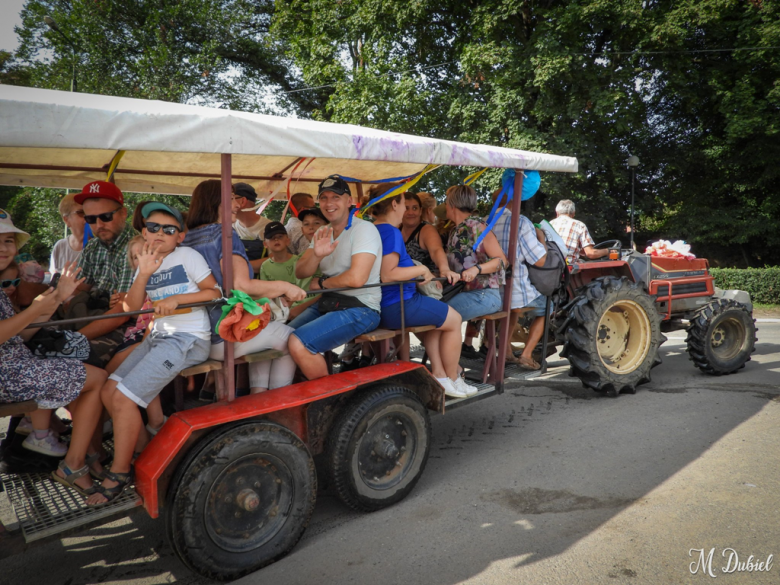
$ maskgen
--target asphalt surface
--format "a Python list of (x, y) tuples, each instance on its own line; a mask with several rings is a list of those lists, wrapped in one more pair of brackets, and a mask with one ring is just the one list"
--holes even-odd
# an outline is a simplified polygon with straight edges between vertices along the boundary
[[(704, 583), (717, 579), (716, 583), (780, 583), (780, 482), (777, 471), (780, 442), (780, 322), (759, 324), (757, 351), (744, 370), (734, 376), (708, 377), (695, 370), (684, 352), (683, 332), (675, 332), (661, 349), (664, 363), (653, 371), (653, 381), (634, 394), (612, 399), (593, 394), (567, 375), (566, 361), (552, 357), (551, 372), (543, 379), (509, 385), (505, 394), (433, 418), (434, 437), (428, 467), (412, 494), (398, 505), (373, 514), (358, 514), (347, 509), (326, 489), (320, 491), (314, 516), (301, 542), (286, 558), (237, 582), (242, 584), (423, 583), (427, 585), (529, 583)], [(179, 563), (165, 541), (163, 522), (150, 520), (142, 512), (79, 535), (51, 542), (0, 562), (0, 583), (119, 583), (136, 585), (174, 582), (203, 583)], [(713, 550), (712, 575), (690, 573), (700, 556), (690, 549)], [(751, 554), (754, 571), (725, 572), (730, 552), (731, 548), (744, 566)], [(754, 569), (774, 554), (769, 571)]]

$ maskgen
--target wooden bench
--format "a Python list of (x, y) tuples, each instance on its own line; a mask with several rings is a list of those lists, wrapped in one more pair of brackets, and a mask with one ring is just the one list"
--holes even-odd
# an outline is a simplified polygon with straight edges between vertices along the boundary
[[(496, 340), (495, 322), (507, 317), (508, 313), (504, 311), (478, 317), (472, 321), (486, 320), (486, 337), (488, 344), (488, 356), (483, 373), (483, 383), (494, 378), (497, 366), (497, 359), (495, 354)], [(390, 349), (390, 340), (401, 334), (401, 330), (377, 329), (354, 338), (357, 343), (367, 342), (371, 343), (372, 348), (380, 363), (384, 363), (391, 354)], [(420, 333), (436, 329), (432, 324), (423, 326), (404, 328), (404, 333)], [(427, 360), (423, 359), (423, 364)]]
[[(397, 336), (401, 334), (402, 330), (376, 329), (356, 337), (354, 341), (360, 343), (369, 342), (380, 363), (385, 363), (391, 354), (390, 345), (390, 341)], [(408, 327), (403, 330), (406, 333), (420, 333), (436, 329), (435, 325), (423, 325), (425, 326)]]
[(0, 403), (0, 418), (12, 416), (19, 416), (34, 411), (38, 408), (36, 402), (32, 400), (12, 403)]
[[(183, 379), (191, 377), (198, 374), (209, 374), (210, 372), (221, 371), (223, 368), (223, 362), (215, 360), (207, 360), (207, 361), (185, 369), (180, 372), (174, 383), (175, 397), (175, 408), (180, 411), (183, 407), (184, 386)], [(237, 365), (255, 363), (276, 359), (285, 355), (284, 351), (270, 349), (236, 358), (233, 362)], [(218, 395), (223, 383), (222, 376), (215, 376), (215, 381)]]

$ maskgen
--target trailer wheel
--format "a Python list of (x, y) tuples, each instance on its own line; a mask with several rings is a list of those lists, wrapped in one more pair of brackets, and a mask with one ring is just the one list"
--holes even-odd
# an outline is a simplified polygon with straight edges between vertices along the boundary
[(206, 442), (204, 446), (188, 456), (178, 469), (166, 506), (166, 529), (169, 540), (175, 552), (187, 566), (202, 576), (221, 581), (232, 580), (265, 566), (287, 554), (300, 539), (310, 519), (316, 499), (316, 475), (313, 460), (305, 444), (291, 431), (277, 424), (261, 421), (232, 426)]
[(431, 425), (428, 413), (415, 393), (406, 388), (396, 387), (383, 387), (358, 395), (347, 407), (334, 426), (329, 436), (327, 458), (328, 473), (340, 499), (350, 507), (358, 511), (369, 512), (387, 507), (403, 499), (413, 488), (421, 476), (427, 461), (431, 439)]
[(756, 331), (755, 321), (745, 305), (729, 299), (715, 299), (699, 309), (687, 328), (687, 350), (689, 357), (702, 372), (713, 375), (731, 374), (743, 368), (751, 358), (751, 354), (755, 351)]
[(570, 361), (570, 375), (580, 378), (584, 386), (616, 398), (621, 392), (635, 393), (637, 386), (650, 381), (650, 369), (661, 363), (659, 347), (666, 339), (660, 331), (660, 319), (651, 297), (637, 284), (624, 277), (605, 276), (597, 278), (581, 289), (579, 295), (569, 306), (567, 315), (559, 332), (566, 340), (561, 355)]

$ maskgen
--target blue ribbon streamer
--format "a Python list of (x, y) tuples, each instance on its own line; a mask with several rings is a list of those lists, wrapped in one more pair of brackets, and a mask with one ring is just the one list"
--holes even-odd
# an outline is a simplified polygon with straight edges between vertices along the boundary
[(84, 228), (83, 241), (82, 243), (84, 248), (86, 246), (88, 242), (93, 236), (93, 234), (89, 225), (89, 224), (85, 223)]
[[(476, 250), (489, 232), (490, 232), (506, 208), (513, 199), (514, 195), (515, 169), (506, 169), (502, 176), (502, 189), (493, 206), (487, 221), (487, 225), (485, 231), (480, 234), (475, 241), (474, 250)], [(523, 182), (521, 196), (521, 201), (524, 201), (534, 196), (538, 190), (540, 185), (540, 176), (538, 171), (527, 171), (523, 173), (525, 178)], [(505, 194), (507, 195), (506, 201), (499, 211), (499, 203)]]

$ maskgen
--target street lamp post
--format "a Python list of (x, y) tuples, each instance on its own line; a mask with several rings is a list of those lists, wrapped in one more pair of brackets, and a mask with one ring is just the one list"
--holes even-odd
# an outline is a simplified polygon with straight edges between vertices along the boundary
[(630, 169), (631, 173), (631, 199), (630, 222), (630, 245), (631, 249), (634, 249), (634, 234), (635, 226), (634, 228), (635, 206), (635, 176), (636, 168), (639, 164), (639, 158), (632, 154), (627, 160), (627, 165)]
[(72, 52), (72, 74), (70, 92), (77, 92), (76, 66), (77, 56), (77, 49), (74, 42), (66, 35), (60, 29), (52, 17), (45, 15), (44, 20), (45, 24), (53, 31), (59, 34), (63, 37), (70, 47)]

